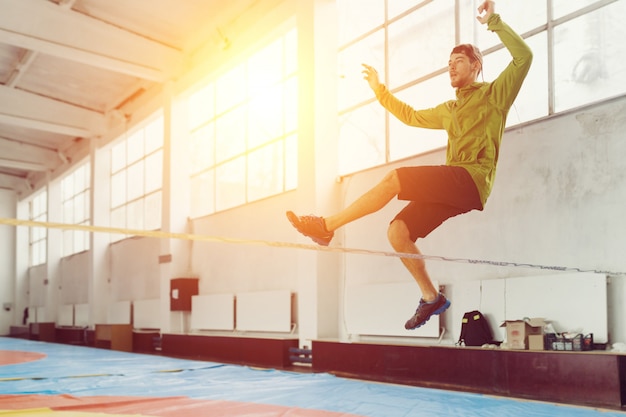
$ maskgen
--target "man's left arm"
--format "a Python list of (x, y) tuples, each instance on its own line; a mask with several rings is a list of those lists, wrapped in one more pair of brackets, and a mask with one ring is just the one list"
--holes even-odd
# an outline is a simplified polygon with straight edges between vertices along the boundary
[(487, 21), (488, 29), (496, 33), (504, 45), (512, 56), (512, 60), (505, 69), (492, 84), (492, 96), (500, 107), (507, 109), (511, 107), (531, 66), (533, 56), (532, 51), (522, 38), (515, 32), (504, 22), (503, 22), (498, 14), (492, 14)]

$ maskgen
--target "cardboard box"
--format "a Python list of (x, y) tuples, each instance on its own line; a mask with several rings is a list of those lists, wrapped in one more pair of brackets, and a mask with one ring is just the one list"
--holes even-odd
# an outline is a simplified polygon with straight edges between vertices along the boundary
[(530, 318), (532, 319), (518, 320), (506, 320), (500, 327), (506, 327), (506, 339), (508, 348), (513, 349), (524, 350), (528, 349), (535, 350), (544, 350), (544, 331), (545, 319), (541, 318)]

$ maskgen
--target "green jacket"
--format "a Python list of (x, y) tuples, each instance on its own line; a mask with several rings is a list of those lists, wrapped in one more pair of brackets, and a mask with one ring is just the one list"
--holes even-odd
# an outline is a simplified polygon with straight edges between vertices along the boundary
[(417, 110), (396, 98), (382, 84), (376, 95), (379, 101), (387, 110), (404, 123), (411, 126), (435, 129), (445, 129), (449, 135), (446, 154), (446, 165), (464, 167), (471, 175), (476, 185), (484, 206), (493, 186), (500, 145), (508, 112), (516, 97), (529, 70), (532, 60), (532, 52), (523, 39), (501, 20), (499, 14), (493, 14), (488, 21), (488, 29), (496, 33), (513, 58), (504, 71), (492, 82), (475, 82), (470, 85), (456, 90), (456, 100), (451, 100), (429, 109)]

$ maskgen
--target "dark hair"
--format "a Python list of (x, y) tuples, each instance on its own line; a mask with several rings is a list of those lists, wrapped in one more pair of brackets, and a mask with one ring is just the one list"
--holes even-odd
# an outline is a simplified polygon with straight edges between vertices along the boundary
[(453, 47), (452, 53), (460, 53), (466, 55), (470, 60), (470, 62), (478, 61), (480, 65), (479, 74), (482, 70), (483, 64), (483, 57), (481, 51), (475, 46), (471, 44), (461, 44)]

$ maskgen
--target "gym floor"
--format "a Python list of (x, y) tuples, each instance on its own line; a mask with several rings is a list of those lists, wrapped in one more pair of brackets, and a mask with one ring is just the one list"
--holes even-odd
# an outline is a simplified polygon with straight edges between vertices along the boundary
[(0, 415), (21, 417), (57, 415), (65, 417), (125, 416), (280, 417), (337, 417), (341, 416), (396, 417), (418, 416), (439, 417), (482, 417), (499, 416), (552, 417), (624, 417), (624, 412), (604, 410), (447, 391), (345, 379), (328, 374), (290, 372), (123, 352), (93, 348), (0, 337)]

